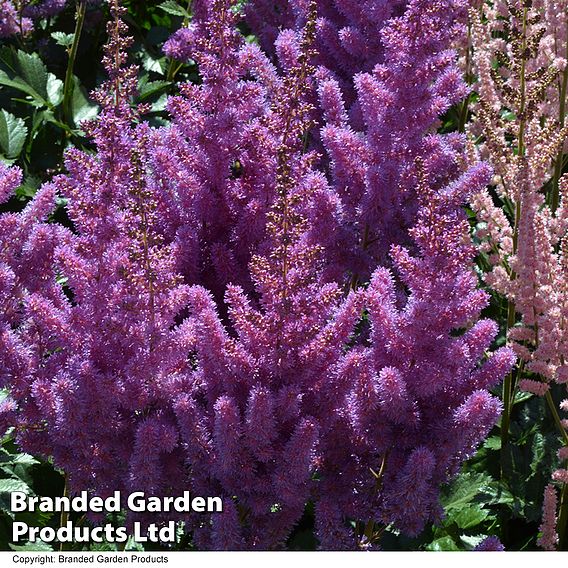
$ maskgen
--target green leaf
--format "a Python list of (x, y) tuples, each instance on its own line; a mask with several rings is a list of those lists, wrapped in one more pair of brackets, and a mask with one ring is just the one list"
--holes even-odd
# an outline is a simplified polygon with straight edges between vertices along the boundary
[(32, 491), (30, 487), (22, 481), (18, 479), (14, 479), (0, 479), (0, 493), (23, 492), (30, 494)]
[(515, 498), (509, 490), (503, 483), (497, 481), (493, 481), (483, 488), (476, 500), (477, 501), (486, 505), (510, 505), (515, 502)]
[(53, 74), (49, 73), (46, 87), (47, 89), (47, 100), (54, 106), (58, 106), (63, 100), (64, 83), (60, 80), (56, 78)]
[(25, 143), (28, 130), (23, 119), (14, 116), (5, 110), (0, 110), (0, 148), (4, 156), (9, 159), (14, 159), (19, 156)]
[(20, 454), (12, 454), (3, 449), (0, 455), (0, 463), (8, 465), (23, 465), (30, 466), (39, 463), (33, 456), (24, 453)]
[(447, 490), (445, 495), (442, 499), (442, 503), (447, 512), (455, 509), (459, 509), (465, 505), (473, 502), (475, 498), (481, 494), (483, 489), (487, 487), (493, 480), (488, 474), (467, 473), (463, 473), (458, 476)]
[(472, 550), (488, 537), (485, 535), (477, 535), (473, 536), (469, 535), (461, 535), (460, 540), (465, 544), (467, 549)]
[[(160, 75), (164, 75), (168, 65), (167, 58), (162, 54), (160, 49), (150, 51), (143, 46), (138, 53), (144, 70), (148, 72), (153, 72)], [(158, 43), (163, 43), (168, 36), (166, 35), (165, 39)], [(155, 36), (159, 36), (158, 32), (156, 32)], [(157, 50), (157, 54), (153, 52)], [(158, 28), (152, 28), (156, 30)]]
[(148, 81), (147, 77), (142, 77), (139, 83), (139, 94), (138, 99), (141, 103), (152, 97), (159, 94), (163, 93), (171, 84), (170, 82), (161, 80), (155, 81)]
[(186, 9), (179, 5), (173, 0), (166, 0), (161, 5), (157, 6), (167, 13), (174, 16), (178, 16), (186, 18), (190, 18), (191, 17), (190, 13)]
[(24, 180), (23, 184), (16, 190), (16, 196), (20, 198), (30, 198), (34, 196), (39, 188), (41, 184), (41, 179), (37, 177), (33, 176), (27, 176)]
[(31, 455), (24, 453), (14, 455), (12, 462), (16, 465), (22, 465), (29, 466), (39, 464), (37, 463), (41, 463)]
[(78, 127), (82, 121), (95, 119), (98, 113), (98, 106), (89, 100), (85, 90), (78, 79), (79, 78), (74, 77), (75, 82), (71, 104), (74, 124)]
[(18, 51), (15, 55), (8, 49), (2, 49), (0, 52), (0, 84), (20, 91), (31, 97), (31, 104), (39, 107), (46, 106), (50, 106), (48, 87), (49, 75), (45, 66), (39, 57), (36, 53), (28, 54), (22, 51)]
[(479, 504), (481, 508), (496, 505), (512, 505), (516, 500), (507, 487), (502, 483), (494, 480), (489, 474), (469, 472), (460, 474), (453, 482), (450, 486), (446, 488), (441, 500), (444, 507), (449, 516), (455, 511), (459, 512), (463, 508), (471, 504)]
[(141, 544), (134, 540), (135, 539), (131, 536), (130, 535), (125, 546), (124, 550), (127, 551), (136, 551), (143, 552), (144, 548)]
[(534, 397), (535, 395), (531, 393), (523, 391), (517, 390), (519, 391), (516, 391), (514, 396), (513, 405), (515, 405), (526, 401)]
[(73, 43), (75, 35), (72, 33), (69, 34), (58, 31), (52, 33), (51, 36), (55, 40), (57, 44), (65, 48), (71, 47)]
[(47, 68), (36, 53), (29, 54), (18, 50), (17, 59), (22, 79), (45, 101), (49, 101), (48, 90), (48, 75)]
[(164, 94), (153, 103), (152, 104), (151, 108), (151, 112), (155, 113), (162, 112), (166, 109), (168, 98), (167, 94), (164, 93)]
[(468, 529), (478, 525), (485, 521), (489, 515), (489, 511), (482, 508), (477, 504), (466, 506), (459, 510), (447, 520), (457, 524), (460, 529)]
[(484, 446), (486, 448), (490, 450), (500, 450), (501, 448), (501, 440), (500, 436), (491, 436), (485, 441)]
[(446, 536), (441, 538), (437, 539), (426, 546), (426, 550), (433, 551), (456, 551), (460, 550), (460, 549), (455, 542), (452, 537)]
[(35, 541), (37, 542), (32, 542), (34, 543), (29, 542), (23, 545), (19, 545), (9, 544), (10, 548), (14, 551), (25, 552), (32, 552), (36, 551), (38, 552), (51, 551), (53, 550), (52, 546), (40, 540)]

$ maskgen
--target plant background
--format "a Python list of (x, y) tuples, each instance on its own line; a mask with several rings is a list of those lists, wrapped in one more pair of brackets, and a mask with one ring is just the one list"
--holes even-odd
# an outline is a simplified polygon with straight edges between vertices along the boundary
[[(39, 21), (33, 33), (21, 38), (0, 40), (0, 160), (19, 165), (24, 172), (24, 182), (13, 199), (0, 207), (0, 211), (20, 211), (43, 182), (62, 170), (63, 154), (70, 145), (88, 150), (89, 144), (80, 127), (81, 120), (94, 118), (99, 110), (87, 95), (105, 79), (101, 63), (106, 19), (100, 9), (88, 10), (78, 46), (73, 75), (68, 74), (69, 54), (75, 39), (75, 6), (71, 2), (67, 9), (56, 17)], [(498, 535), (507, 550), (536, 550), (542, 511), (543, 492), (555, 467), (558, 436), (544, 400), (528, 393), (518, 393), (513, 405), (509, 445), (502, 451), (499, 423), (474, 458), (465, 463), (459, 476), (443, 489), (444, 520), (438, 525), (430, 525), (418, 538), (409, 539), (388, 528), (381, 540), (381, 548), (388, 550), (471, 550), (488, 535)], [(163, 55), (161, 48), (166, 39), (190, 17), (189, 6), (178, 5), (174, 0), (160, 1), (124, 1), (128, 11), (126, 21), (135, 40), (131, 52), (132, 60), (140, 66), (138, 103), (148, 103), (151, 111), (144, 116), (153, 125), (168, 124), (165, 102), (168, 95), (175, 94), (177, 81), (199, 81), (196, 66), (170, 60)], [(61, 520), (57, 514), (33, 513), (13, 515), (9, 507), (9, 492), (21, 491), (44, 496), (63, 495), (64, 476), (51, 465), (19, 451), (9, 430), (1, 439), (0, 456), (0, 550), (52, 550), (51, 545), (38, 543), (17, 546), (11, 543), (11, 522), (21, 520), (32, 526), (58, 526)], [(315, 550), (318, 544), (314, 534), (313, 512), (308, 504), (302, 521), (287, 542), (290, 550)], [(441, 127), (446, 132), (462, 130), (464, 109), (461, 105), (447, 114)], [(506, 307), (495, 297), (486, 314), (503, 325), (506, 319)], [(176, 550), (192, 550), (192, 544), (180, 529)], [(116, 544), (89, 545), (89, 550), (116, 550)], [(67, 223), (61, 206), (54, 214), (58, 221)], [(256, 40), (243, 25), (241, 30), (250, 42)], [(126, 549), (142, 549), (139, 544), (128, 542)], [(504, 333), (497, 338), (497, 347), (505, 343)], [(474, 213), (469, 211), (473, 230), (476, 224)], [(120, 524), (122, 520), (117, 516), (108, 521)], [(479, 257), (480, 271), (487, 259)], [(72, 518), (77, 524), (85, 521), (79, 517)], [(555, 400), (560, 400), (560, 392), (553, 392)], [(73, 550), (85, 549), (74, 545)]]

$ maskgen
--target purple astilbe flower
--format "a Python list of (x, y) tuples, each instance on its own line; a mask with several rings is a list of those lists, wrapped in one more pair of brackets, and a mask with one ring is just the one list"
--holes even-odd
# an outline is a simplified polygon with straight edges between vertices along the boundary
[[(38, 2), (32, 2), (29, 0), (19, 0), (17, 3), (12, 0), (0, 0), (0, 38), (10, 37), (16, 35), (22, 35), (32, 31), (37, 20), (53, 17), (62, 12), (70, 3), (68, 0), (45, 0)], [(86, 4), (95, 6), (100, 5), (102, 0), (86, 0)]]
[[(495, 324), (478, 318), (487, 301), (472, 271), (474, 252), (461, 204), (488, 182), (489, 168), (480, 165), (459, 176), (462, 138), (433, 135), (437, 117), (455, 99), (445, 91), (462, 89), (448, 48), (461, 13), (461, 2), (410, 2), (381, 30), (381, 54), (373, 71), (356, 76), (357, 101), (344, 104), (344, 87), (311, 52), (320, 37), (315, 2), (297, 16), (296, 29), (278, 39), (279, 72), (257, 47), (246, 45), (235, 29), (238, 19), (233, 0), (198, 1), (193, 22), (167, 42), (167, 53), (196, 60), (203, 80), (201, 85), (186, 85), (168, 102), (174, 125), (154, 131), (131, 105), (138, 70), (125, 66), (127, 41), (117, 1), (113, 2), (105, 64), (110, 78), (95, 95), (102, 109), (98, 121), (85, 126), (97, 152), (69, 151), (66, 173), (43, 187), (38, 197), (65, 196), (73, 231), (58, 229), (47, 253), (34, 244), (40, 258), (32, 263), (45, 278), (15, 288), (9, 271), (0, 283), (13, 295), (24, 289), (23, 314), (8, 324), (6, 337), (23, 337), (4, 382), (13, 395), (4, 411), (16, 411), (16, 433), (24, 450), (52, 457), (66, 473), (70, 490), (105, 494), (118, 489), (170, 495), (189, 488), (196, 495), (221, 495), (225, 504), (223, 514), (188, 516), (186, 526), (200, 549), (281, 549), (310, 500), (314, 501), (321, 548), (351, 548), (374, 545), (386, 524), (412, 535), (440, 515), (439, 488), (474, 450), (497, 418), (499, 403), (487, 392), (511, 367), (513, 356), (509, 350), (486, 353), (496, 333)], [(327, 125), (322, 137), (332, 165), (311, 150), (316, 80)], [(8, 196), (19, 181), (17, 172), (0, 170), (0, 196)], [(394, 110), (404, 108), (400, 129)], [(340, 141), (349, 140), (349, 153), (342, 151)], [(42, 232), (45, 214), (35, 214)], [(356, 71), (372, 69), (369, 59)]]
[[(489, 181), (490, 170), (480, 165), (441, 190), (432, 190), (429, 168), (419, 162), (420, 180), (417, 186), (420, 203), (417, 223), (410, 231), (416, 253), (395, 245), (391, 252), (397, 277), (408, 292), (403, 298), (393, 273), (383, 268), (376, 270), (365, 294), (370, 326), (369, 346), (356, 347), (347, 354), (341, 371), (349, 391), (345, 400), (336, 400), (336, 407), (320, 433), (321, 473), (316, 510), (322, 548), (342, 548), (358, 536), (371, 541), (379, 527), (392, 523), (406, 534), (417, 535), (427, 522), (437, 520), (441, 514), (438, 498), (440, 485), (457, 473), (462, 462), (473, 453), (495, 423), (500, 412), (500, 402), (486, 390), (497, 384), (514, 363), (515, 357), (510, 349), (501, 349), (486, 360), (487, 351), (497, 332), (494, 322), (477, 319), (487, 303), (487, 295), (476, 288), (477, 279), (470, 266), (475, 252), (469, 237), (469, 226), (461, 205), (472, 193)], [(337, 521), (331, 527), (326, 516), (330, 510), (336, 519), (358, 519), (368, 527), (364, 535), (349, 535), (347, 529), (339, 536)], [(341, 443), (341, 439), (350, 439), (349, 447)]]
[(274, 197), (271, 193), (275, 176), (277, 136), (267, 128), (266, 120), (271, 112), (272, 99), (280, 81), (275, 70), (258, 48), (246, 44), (235, 28), (239, 17), (231, 2), (217, 1), (203, 4), (194, 16), (191, 28), (181, 28), (166, 44), (165, 52), (180, 58), (190, 57), (198, 63), (202, 85), (185, 84), (180, 87), (181, 95), (169, 98), (168, 109), (172, 116), (172, 126), (154, 132), (152, 157), (157, 188), (170, 195), (168, 209), (162, 212), (165, 234), (182, 227), (185, 236), (179, 242), (184, 264), (179, 267), (188, 282), (205, 285), (221, 299), (228, 281), (252, 287), (247, 269), (252, 253), (262, 241), (267, 209)]
[[(283, 78), (257, 46), (247, 44), (235, 28), (240, 17), (232, 2), (200, 2), (190, 28), (181, 28), (166, 44), (166, 53), (191, 58), (197, 62), (202, 80), (201, 85), (187, 84), (181, 86), (181, 95), (170, 99), (168, 105), (174, 125), (154, 132), (152, 156), (156, 187), (170, 195), (168, 209), (162, 212), (165, 233), (181, 227), (185, 237), (179, 241), (184, 265), (179, 268), (188, 282), (206, 285), (220, 300), (228, 283), (238, 284), (252, 292), (253, 286), (248, 266), (254, 253), (260, 251), (266, 238), (266, 216), (275, 199), (274, 187), (277, 170), (277, 154), (285, 118), (273, 110), (285, 86)], [(312, 175), (297, 183), (320, 186), (323, 190), (314, 192), (314, 232), (318, 233), (318, 240), (328, 247), (330, 279), (335, 266), (332, 250), (339, 251), (347, 232), (336, 224), (327, 222), (341, 206), (337, 197), (327, 191), (323, 175)], [(303, 81), (309, 85), (313, 79), (304, 76)]]
[(27, 33), (33, 29), (33, 24), (31, 19), (27, 17), (23, 17), (22, 13), (17, 9), (12, 0), (0, 0), (0, 38), (6, 38), (14, 35)]
[[(371, 72), (375, 65), (384, 61), (385, 49), (379, 32), (390, 18), (400, 15), (407, 3), (405, 0), (367, 0), (360, 2), (349, 0), (323, 0), (318, 3), (318, 15), (315, 45), (317, 53), (315, 64), (325, 67), (341, 84), (342, 88), (351, 94), (353, 77), (359, 72)], [(259, 37), (262, 47), (269, 53), (284, 49), (286, 44), (290, 45), (298, 35), (293, 31), (300, 29), (305, 20), (309, 3), (304, 0), (290, 0), (276, 3), (270, 0), (252, 0), (246, 7), (247, 22)], [(286, 31), (280, 36), (282, 29)], [(350, 104), (353, 97), (349, 97)]]
[(53, 457), (54, 463), (65, 471), (70, 492), (85, 490), (104, 495), (116, 490), (142, 490), (152, 494), (180, 492), (184, 482), (182, 454), (173, 453), (179, 442), (169, 395), (172, 383), (182, 382), (189, 371), (188, 351), (191, 328), (175, 319), (188, 302), (188, 291), (175, 274), (176, 248), (163, 240), (155, 228), (159, 204), (146, 185), (148, 126), (134, 123), (138, 117), (130, 104), (136, 83), (136, 69), (124, 65), (129, 41), (120, 17), (124, 11), (115, 3), (110, 6), (114, 19), (109, 25), (110, 38), (104, 60), (110, 78), (95, 95), (102, 109), (98, 120), (86, 127), (97, 149), (96, 155), (72, 149), (65, 158), (68, 172), (43, 187), (30, 207), (53, 198), (56, 192), (68, 200), (67, 210), (75, 232), (65, 231), (50, 257), (35, 241), (30, 248), (39, 259), (28, 259), (26, 275), (36, 264), (44, 279), (56, 286), (51, 263), (66, 283), (55, 292), (25, 285), (25, 342), (12, 348), (26, 363), (12, 368), (4, 379), (18, 408), (15, 434), (22, 448), (37, 455)]
[[(56, 282), (56, 274), (54, 270), (54, 250), (61, 243), (64, 231), (61, 227), (44, 223), (55, 207), (55, 194), (52, 187), (46, 186), (40, 190), (21, 213), (3, 213), (0, 218), (0, 388), (10, 387), (10, 396), (3, 401), (0, 413), (0, 423), (3, 432), (9, 425), (18, 425), (24, 431), (35, 428), (35, 424), (40, 418), (31, 396), (30, 383), (33, 373), (39, 362), (33, 348), (38, 332), (28, 312), (34, 297), (41, 295), (54, 306), (60, 307), (65, 301), (62, 291)], [(8, 168), (0, 163), (0, 204), (6, 202), (22, 181), (22, 172), (17, 168)], [(32, 408), (29, 414), (18, 412), (27, 407)]]
[(432, 172), (438, 172), (432, 183), (441, 188), (453, 176), (462, 144), (456, 135), (443, 136), (432, 134), (439, 122), (439, 117), (466, 94), (467, 90), (456, 64), (455, 52), (451, 47), (452, 43), (463, 31), (464, 2), (415, 0), (408, 3), (403, 14), (391, 20), (377, 32), (381, 37), (385, 55), (370, 72), (355, 75), (353, 81), (356, 94), (356, 104), (346, 103), (345, 90), (337, 80), (323, 76), (319, 86), (320, 103), (324, 119), (321, 135), (331, 166), (334, 187), (340, 195), (353, 223), (351, 271), (364, 280), (369, 276), (368, 270), (386, 261), (391, 244), (408, 244), (407, 231), (414, 223), (417, 207), (415, 160), (420, 157), (429, 162)]
[(324, 248), (316, 239), (313, 231), (319, 213), (314, 206), (323, 201), (321, 193), (332, 193), (320, 177), (310, 171), (309, 155), (302, 156), (302, 135), (309, 126), (309, 107), (301, 103), (309, 66), (308, 57), (314, 21), (310, 19), (305, 29), (299, 64), (284, 81), (283, 90), (276, 99), (271, 128), (278, 128), (280, 144), (275, 153), (276, 172), (263, 252), (253, 257), (251, 270), (256, 292), (251, 299), (240, 286), (229, 286), (226, 296), (231, 333), (223, 325), (212, 297), (201, 286), (193, 289), (190, 304), (190, 318), (196, 330), (196, 367), (192, 392), (181, 391), (174, 405), (191, 474), (191, 482), (197, 491), (222, 495), (228, 506), (228, 514), (212, 516), (212, 532), (203, 528), (203, 518), (195, 519), (195, 537), (202, 548), (281, 548), (301, 515), (312, 492), (312, 476), (316, 468), (318, 434), (323, 416), (332, 409), (335, 379), (327, 374), (343, 357), (343, 347), (348, 341), (361, 310), (361, 294), (352, 293), (340, 308), (341, 290), (337, 285), (325, 282)]
[(498, 537), (491, 536), (486, 538), (480, 543), (475, 547), (474, 551), (499, 552), (506, 550), (504, 546), (501, 542)]
[(26, 5), (24, 1), (24, 6), (23, 13), (27, 16), (34, 19), (51, 17), (61, 12), (66, 6), (68, 0), (43, 0), (42, 2)]

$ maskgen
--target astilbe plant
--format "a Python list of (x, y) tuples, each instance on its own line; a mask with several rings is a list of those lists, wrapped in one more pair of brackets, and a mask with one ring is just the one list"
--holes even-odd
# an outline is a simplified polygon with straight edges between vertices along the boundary
[[(503, 395), (505, 405), (502, 431), (503, 445), (507, 442), (510, 412), (517, 388), (545, 397), (565, 446), (559, 451), (560, 469), (552, 476), (563, 487), (557, 533), (565, 535), (568, 521), (568, 477), (566, 466), (568, 439), (567, 422), (561, 418), (550, 390), (551, 383), (568, 383), (566, 311), (568, 306), (566, 253), (568, 245), (566, 207), (568, 180), (563, 176), (564, 146), (568, 131), (565, 122), (568, 69), (566, 57), (566, 26), (568, 17), (563, 4), (552, 2), (497, 2), (472, 13), (474, 57), (480, 99), (475, 105), (472, 133), (480, 137), (480, 155), (495, 166), (494, 192), (484, 191), (473, 198), (473, 206), (481, 223), (477, 233), (490, 266), (484, 279), (496, 292), (506, 298), (508, 338), (521, 361), (517, 370), (505, 380)], [(556, 522), (554, 489), (551, 485), (546, 491), (542, 546), (548, 549), (556, 547)]]
[[(456, 63), (456, 54), (451, 44), (464, 36), (467, 3), (457, 0), (429, 2), (416, 0), (411, 2), (377, 1), (360, 4), (345, 1), (327, 2), (321, 6), (316, 29), (318, 99), (315, 114), (320, 126), (312, 132), (312, 144), (323, 152), (324, 165), (331, 173), (331, 183), (340, 196), (349, 221), (344, 226), (343, 242), (336, 260), (343, 271), (350, 270), (353, 280), (366, 280), (375, 266), (388, 262), (389, 247), (393, 244), (405, 244), (419, 206), (415, 188), (415, 159), (420, 156), (438, 158), (438, 187), (442, 187), (453, 173), (461, 142), (458, 136), (433, 136), (441, 116), (468, 93)], [(261, 33), (269, 52), (278, 54), (282, 66), (293, 60), (297, 51), (297, 31), (284, 29), (277, 37), (270, 23), (275, 27), (305, 20), (306, 5), (302, 2), (290, 2), (270, 15), (264, 12), (274, 9), (273, 3), (253, 2), (247, 15), (253, 29)]]
[[(419, 161), (421, 179), (417, 187), (421, 206), (416, 223), (410, 231), (416, 253), (397, 245), (391, 249), (395, 273), (383, 268), (376, 269), (364, 297), (370, 325), (369, 339), (349, 351), (340, 369), (341, 380), (348, 394), (330, 415), (322, 435), (322, 478), (318, 492), (320, 499), (316, 506), (320, 537), (324, 547), (345, 546), (353, 537), (346, 528), (346, 518), (358, 518), (361, 544), (373, 544), (390, 522), (407, 535), (418, 535), (426, 522), (439, 520), (441, 513), (438, 502), (440, 485), (456, 474), (463, 460), (472, 454), (500, 415), (500, 402), (486, 390), (498, 383), (515, 361), (510, 349), (499, 350), (483, 365), (479, 364), (497, 333), (496, 325), (488, 320), (479, 320), (479, 314), (488, 301), (487, 295), (476, 287), (477, 278), (470, 268), (475, 250), (468, 236), (469, 226), (460, 204), (488, 181), (489, 168), (479, 165), (444, 188), (435, 191), (430, 185), (430, 176), (436, 177)], [(346, 438), (350, 440), (348, 448), (339, 441)], [(407, 291), (403, 296), (399, 292), (401, 283)]]
[[(24, 297), (18, 301), (25, 307), (18, 333), (25, 338), (10, 347), (15, 362), (3, 372), (3, 384), (10, 387), (10, 403), (16, 410), (8, 417), (15, 428), (17, 442), (30, 453), (51, 458), (66, 473), (68, 492), (85, 490), (102, 495), (136, 488), (153, 494), (181, 492), (183, 485), (183, 459), (175, 450), (178, 439), (169, 393), (172, 384), (182, 379), (190, 364), (188, 357), (190, 332), (187, 325), (177, 325), (176, 317), (188, 302), (188, 293), (174, 271), (176, 254), (172, 243), (164, 243), (155, 228), (158, 205), (145, 183), (148, 161), (146, 156), (147, 126), (133, 124), (137, 118), (129, 103), (137, 80), (137, 69), (122, 66), (128, 45), (120, 18), (121, 10), (116, 4), (111, 7), (114, 18), (109, 24), (110, 39), (104, 61), (110, 76), (96, 96), (102, 111), (96, 123), (85, 125), (97, 149), (96, 155), (71, 149), (66, 158), (67, 172), (43, 187), (30, 207), (30, 214), (56, 192), (67, 200), (67, 211), (74, 230), (69, 231), (56, 224), (47, 227), (58, 232), (58, 240), (43, 252), (42, 241), (25, 246), (40, 257), (29, 259), (22, 272), (33, 275), (37, 269), (45, 283), (41, 288), (15, 282)], [(58, 290), (52, 290), (55, 283), (52, 265), (59, 276)]]
[[(354, 293), (340, 305), (342, 293), (339, 285), (325, 280), (325, 248), (314, 230), (327, 209), (319, 206), (334, 198), (324, 179), (311, 168), (311, 155), (302, 153), (302, 135), (310, 127), (310, 107), (305, 102), (314, 19), (310, 19), (303, 32), (302, 53), (296, 66), (283, 80), (275, 94), (272, 111), (263, 118), (271, 140), (278, 140), (278, 147), (266, 145), (263, 152), (273, 151), (274, 171), (267, 187), (268, 209), (264, 221), (266, 238), (249, 264), (256, 293), (247, 295), (240, 286), (230, 285), (227, 290), (229, 328), (221, 321), (213, 297), (202, 287), (193, 287), (189, 318), (196, 330), (195, 356), (197, 365), (191, 391), (181, 389), (174, 405), (188, 462), (192, 486), (203, 493), (223, 495), (225, 502), (224, 515), (213, 515), (211, 529), (196, 518), (195, 540), (203, 548), (281, 548), (300, 517), (312, 493), (317, 454), (318, 430), (336, 393), (333, 380), (327, 373), (341, 359), (361, 311), (361, 297)], [(217, 17), (230, 3), (219, 0), (212, 2), (209, 17)], [(327, 218), (329, 223), (339, 223), (338, 215)], [(321, 399), (320, 390), (328, 400)]]
[[(113, 1), (105, 63), (110, 78), (95, 95), (102, 109), (97, 121), (84, 127), (94, 142), (95, 153), (68, 151), (65, 173), (44, 186), (37, 197), (64, 196), (72, 231), (44, 223), (45, 213), (30, 205), (38, 230), (54, 234), (46, 250), (33, 242), (26, 248), (42, 257), (22, 269), (6, 256), (6, 293), (17, 298), (18, 314), (4, 324), (15, 357), (2, 382), (12, 392), (4, 411), (25, 451), (51, 457), (66, 473), (70, 493), (84, 489), (103, 495), (118, 489), (170, 495), (188, 488), (196, 494), (222, 496), (226, 509), (220, 515), (185, 517), (186, 527), (200, 548), (281, 549), (310, 501), (314, 503), (321, 548), (374, 547), (387, 524), (411, 535), (439, 516), (438, 491), (482, 440), (497, 418), (500, 403), (487, 392), (510, 368), (513, 356), (507, 348), (488, 357), (496, 325), (479, 317), (488, 297), (477, 289), (471, 262), (474, 254), (462, 202), (488, 182), (489, 169), (481, 164), (462, 174), (463, 142), (458, 136), (439, 137), (429, 132), (455, 98), (445, 92), (461, 85), (454, 72), (454, 53), (448, 48), (457, 28), (445, 26), (462, 16), (462, 3), (415, 1), (383, 30), (382, 41), (394, 62), (357, 77), (359, 120), (369, 132), (355, 135), (341, 101), (341, 85), (312, 67), (318, 27), (314, 1), (287, 40), (291, 54), (278, 72), (258, 48), (246, 45), (236, 31), (235, 1), (215, 0), (197, 3), (193, 24), (179, 31), (165, 47), (175, 57), (195, 57), (204, 81), (199, 86), (185, 85), (169, 103), (174, 125), (154, 131), (131, 104), (137, 70), (124, 64), (128, 42), (118, 3)], [(338, 182), (341, 157), (333, 156), (333, 173), (327, 180), (328, 164), (311, 149), (307, 134), (314, 131), (316, 79), (324, 77), (319, 89), (327, 122), (336, 124), (364, 149), (358, 191)], [(359, 246), (363, 218), (380, 252), (358, 255), (357, 265), (349, 264), (347, 256)], [(394, 112), (404, 93), (413, 102), (403, 129), (397, 130)], [(405, 197), (382, 200), (389, 207), (374, 207), (371, 194), (387, 190), (386, 183)], [(19, 183), (17, 170), (1, 171), (2, 195)], [(26, 270), (40, 276), (41, 286), (13, 284)], [(394, 205), (404, 211), (393, 234), (386, 230)], [(412, 67), (415, 58), (429, 69), (440, 66), (440, 75)], [(403, 83), (404, 71), (418, 74), (408, 91)], [(378, 116), (389, 133), (386, 140), (372, 124)], [(347, 234), (353, 239), (343, 259), (338, 251)]]
[[(254, 256), (251, 269), (259, 300), (247, 300), (240, 288), (228, 288), (229, 327), (224, 329), (212, 299), (201, 289), (196, 289), (191, 312), (201, 335), (207, 338), (196, 345), (196, 386), (194, 394), (180, 393), (179, 417), (195, 483), (206, 491), (213, 487), (228, 500), (233, 517), (213, 518), (214, 541), (203, 540), (203, 546), (266, 548), (281, 545), (310, 496), (315, 502), (318, 534), (322, 548), (347, 548), (375, 543), (383, 525), (393, 523), (407, 534), (417, 534), (428, 520), (439, 518), (438, 486), (456, 473), (462, 461), (473, 452), (497, 418), (500, 403), (485, 390), (499, 381), (515, 359), (509, 349), (502, 350), (484, 366), (477, 368), (496, 333), (496, 325), (484, 320), (474, 324), (488, 297), (477, 289), (471, 266), (474, 253), (461, 203), (489, 180), (489, 169), (481, 165), (449, 185), (464, 143), (452, 136), (446, 151), (419, 162), (420, 177), (413, 180), (421, 203), (416, 224), (405, 240), (412, 243), (417, 256), (400, 247), (391, 249), (398, 275), (409, 291), (408, 295), (385, 269), (377, 270), (368, 291), (354, 292), (337, 308), (338, 287), (323, 283), (315, 255), (304, 249), (313, 217), (295, 212), (310, 195), (295, 169), (283, 170), (285, 164), (295, 164), (298, 158), (278, 147), (276, 196), (263, 255)], [(369, 338), (362, 332), (344, 355), (342, 350), (365, 303), (372, 328)], [(346, 528), (352, 519), (366, 521), (366, 531)], [(442, 143), (425, 138), (424, 146), (445, 148)], [(292, 232), (283, 235), (286, 210)], [(289, 209), (282, 197), (298, 200)], [(276, 112), (273, 121), (290, 115)], [(274, 457), (280, 452), (285, 467)], [(309, 479), (317, 471), (318, 482)], [(342, 223), (352, 222), (345, 214)]]

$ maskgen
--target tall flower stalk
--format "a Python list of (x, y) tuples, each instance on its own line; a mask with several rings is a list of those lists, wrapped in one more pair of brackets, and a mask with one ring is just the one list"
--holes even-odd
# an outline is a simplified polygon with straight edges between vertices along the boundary
[[(560, 417), (551, 387), (555, 382), (564, 385), (568, 380), (566, 330), (566, 273), (567, 228), (565, 200), (568, 179), (562, 175), (565, 143), (568, 133), (565, 123), (566, 95), (566, 26), (568, 14), (555, 2), (498, 2), (483, 5), (480, 12), (471, 12), (479, 100), (475, 107), (475, 120), (470, 130), (480, 141), (480, 155), (495, 166), (494, 191), (481, 193), (474, 198), (473, 206), (481, 223), (477, 232), (490, 267), (484, 281), (507, 300), (507, 337), (520, 359), (517, 368), (505, 380), (503, 390), (504, 410), (501, 427), (503, 476), (507, 477), (506, 458), (511, 411), (516, 392), (519, 388), (545, 398), (564, 446), (559, 452), (560, 468), (554, 475), (564, 496), (561, 500), (558, 527), (562, 532), (559, 547), (566, 547), (565, 531), (567, 510), (564, 470), (562, 464), (566, 460), (567, 422)], [(554, 488), (549, 487), (545, 500), (546, 536), (540, 542), (547, 548), (552, 548), (551, 525)]]

